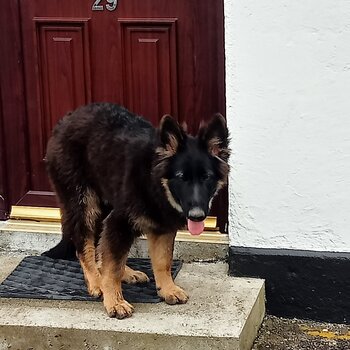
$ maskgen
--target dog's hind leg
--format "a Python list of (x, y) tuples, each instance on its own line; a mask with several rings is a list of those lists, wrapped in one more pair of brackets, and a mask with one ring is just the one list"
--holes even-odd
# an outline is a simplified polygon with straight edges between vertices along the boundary
[(107, 312), (110, 317), (114, 317), (121, 319), (131, 316), (134, 310), (133, 306), (126, 301), (123, 296), (121, 286), (122, 281), (125, 271), (127, 256), (134, 239), (128, 220), (118, 217), (114, 209), (104, 221), (104, 225), (99, 243), (97, 247), (98, 261), (101, 274), (101, 287), (103, 295), (103, 302)]
[(89, 188), (77, 188), (77, 196), (70, 197), (68, 203), (63, 203), (62, 216), (62, 227), (63, 237), (70, 236), (76, 249), (76, 253), (82, 267), (88, 290), (92, 296), (97, 296), (101, 295), (100, 282), (100, 274), (96, 262), (95, 241), (97, 233), (98, 222), (101, 218), (101, 212), (99, 199), (95, 192)]
[[(104, 214), (102, 212), (103, 206), (97, 194), (89, 184), (84, 169), (83, 162), (85, 151), (79, 143), (75, 143), (71, 140), (72, 136), (69, 131), (64, 129), (60, 132), (56, 131), (47, 146), (46, 165), (50, 180), (59, 200), (61, 211), (62, 235), (62, 242), (50, 252), (53, 256), (61, 254), (62, 247), (65, 254), (66, 247), (70, 249), (69, 253), (73, 251), (71, 243), (74, 245), (76, 254), (81, 264), (89, 292), (92, 296), (97, 296), (101, 294), (100, 285), (100, 275), (96, 264), (95, 247), (95, 242), (99, 227)], [(63, 136), (62, 131), (68, 133)]]
[(82, 267), (87, 284), (89, 293), (93, 296), (101, 296), (100, 279), (101, 276), (96, 261), (96, 237), (98, 234), (97, 230), (98, 226), (98, 222), (101, 218), (102, 213), (101, 211), (99, 198), (94, 191), (89, 188), (87, 188), (84, 192), (82, 200), (84, 208), (84, 216), (86, 231), (85, 237), (83, 245), (83, 249), (77, 249), (77, 254)]
[(174, 283), (171, 272), (173, 257), (174, 240), (177, 233), (173, 233), (158, 235), (152, 233), (148, 233), (147, 236), (150, 255), (158, 293), (158, 295), (164, 299), (167, 304), (179, 304), (186, 303), (188, 299), (188, 296), (185, 291)]

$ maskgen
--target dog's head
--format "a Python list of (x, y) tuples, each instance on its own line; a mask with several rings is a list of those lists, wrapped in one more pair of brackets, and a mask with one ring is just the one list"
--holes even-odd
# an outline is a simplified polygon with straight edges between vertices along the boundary
[(228, 132), (225, 120), (222, 115), (216, 114), (209, 122), (201, 126), (196, 137), (189, 136), (183, 129), (172, 117), (167, 115), (162, 118), (159, 129), (159, 139), (160, 145), (157, 149), (159, 164), (163, 170), (161, 178), (161, 182), (169, 202), (175, 209), (187, 218), (188, 228), (192, 234), (200, 234), (204, 228), (204, 220), (208, 214), (213, 199), (218, 192), (227, 182), (229, 167), (227, 162), (229, 157), (228, 141)]

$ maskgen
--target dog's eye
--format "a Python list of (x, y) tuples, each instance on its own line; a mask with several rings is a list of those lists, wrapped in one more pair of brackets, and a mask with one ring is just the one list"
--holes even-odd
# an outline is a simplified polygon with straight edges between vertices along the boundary
[(214, 174), (210, 172), (203, 174), (202, 179), (205, 181), (207, 181), (213, 178)]
[(184, 177), (184, 173), (181, 171), (179, 171), (175, 173), (175, 177), (179, 179), (183, 179)]

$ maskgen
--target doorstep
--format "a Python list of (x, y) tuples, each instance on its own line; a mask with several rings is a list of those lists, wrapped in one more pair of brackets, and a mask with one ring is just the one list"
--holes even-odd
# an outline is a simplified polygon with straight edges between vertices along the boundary
[[(265, 313), (265, 303), (264, 281), (257, 279), (228, 277), (226, 263), (185, 263), (175, 281), (186, 289), (190, 296), (188, 304), (171, 306), (164, 303), (152, 304), (135, 304), (135, 313), (131, 318), (120, 320), (108, 318), (101, 302), (76, 302), (21, 299), (0, 299), (0, 349), (33, 349), (37, 350), (52, 349), (84, 349), (123, 350), (168, 349), (175, 350), (199, 349), (204, 350), (215, 349), (250, 350)], [(13, 254), (0, 254), (0, 280), (4, 279), (24, 256)]]
[[(11, 219), (0, 223), (0, 251), (10, 252), (23, 252), (27, 254), (39, 254), (55, 246), (61, 240), (61, 225), (57, 222), (39, 222), (27, 220), (15, 220)], [(228, 235), (215, 231), (205, 231), (199, 236), (193, 236), (187, 231), (179, 231), (177, 235), (174, 250), (174, 258), (182, 260), (186, 262), (195, 261), (210, 261), (225, 260), (228, 255)], [(133, 257), (148, 258), (147, 239), (142, 237), (136, 240), (128, 256)]]

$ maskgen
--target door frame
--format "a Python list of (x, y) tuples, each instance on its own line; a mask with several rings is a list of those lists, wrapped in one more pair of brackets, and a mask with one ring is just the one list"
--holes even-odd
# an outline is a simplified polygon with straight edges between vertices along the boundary
[(29, 163), (28, 142), (26, 132), (27, 127), (26, 114), (24, 81), (23, 58), (21, 32), (21, 21), (19, 13), (19, 0), (7, 1), (2, 3), (2, 10), (0, 13), (0, 46), (6, 54), (0, 56), (0, 67), (6, 67), (0, 71), (0, 143), (1, 149), (0, 164), (1, 170), (0, 179), (2, 186), (4, 200), (0, 209), (0, 219), (7, 219), (12, 205), (21, 199), (22, 194), (27, 192), (29, 188)]

